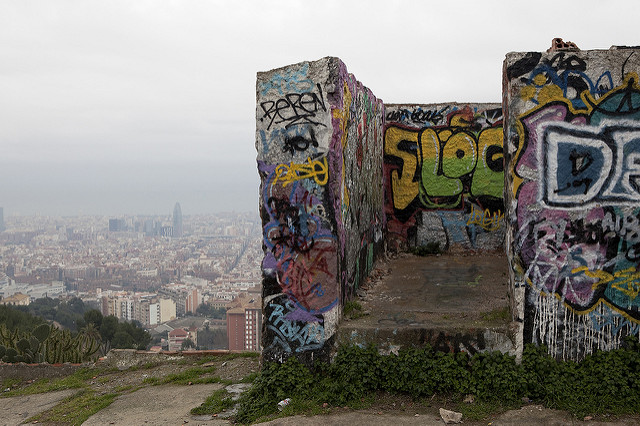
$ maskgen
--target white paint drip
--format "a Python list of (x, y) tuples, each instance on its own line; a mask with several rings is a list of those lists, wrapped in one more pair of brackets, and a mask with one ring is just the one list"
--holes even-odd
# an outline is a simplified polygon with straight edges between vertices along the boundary
[(596, 350), (610, 350), (620, 347), (625, 336), (630, 335), (640, 336), (640, 324), (632, 322), (603, 303), (599, 303), (597, 307), (590, 312), (582, 314), (577, 313), (572, 309), (567, 307), (554, 296), (538, 292), (532, 301), (536, 307), (533, 325), (534, 329), (534, 341), (547, 346), (550, 353), (562, 360), (579, 360)]

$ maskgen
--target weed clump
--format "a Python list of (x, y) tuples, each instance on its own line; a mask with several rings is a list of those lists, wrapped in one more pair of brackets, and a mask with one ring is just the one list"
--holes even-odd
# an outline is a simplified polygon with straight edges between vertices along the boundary
[(362, 306), (359, 302), (351, 300), (345, 303), (343, 310), (343, 317), (349, 319), (356, 319), (367, 315), (363, 310)]
[(440, 243), (436, 241), (432, 241), (434, 242), (429, 242), (425, 245), (414, 247), (409, 250), (409, 252), (415, 255), (424, 257), (424, 256), (441, 254), (442, 252), (440, 247)]
[(590, 414), (619, 414), (640, 412), (640, 345), (636, 337), (628, 337), (623, 348), (605, 352), (599, 351), (587, 356), (582, 362), (558, 361), (548, 355), (545, 347), (526, 345), (521, 364), (516, 364), (514, 356), (497, 352), (478, 353), (472, 356), (466, 353), (455, 354), (438, 352), (429, 347), (402, 350), (396, 355), (380, 355), (375, 345), (367, 347), (347, 346), (341, 347), (332, 365), (320, 364), (308, 369), (293, 356), (283, 363), (266, 363), (252, 386), (241, 398), (236, 422), (249, 423), (276, 412), (278, 401), (296, 395), (287, 412), (314, 411), (324, 403), (334, 406), (350, 406), (356, 409), (378, 392), (405, 394), (417, 399), (438, 395), (451, 397), (461, 402), (465, 395), (474, 395), (476, 408), (515, 407), (522, 405), (523, 399), (543, 404), (549, 408), (565, 410), (578, 417)]

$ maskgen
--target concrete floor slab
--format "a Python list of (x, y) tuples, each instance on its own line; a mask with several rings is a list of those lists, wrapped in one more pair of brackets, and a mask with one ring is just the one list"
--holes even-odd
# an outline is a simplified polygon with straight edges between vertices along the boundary
[(396, 258), (378, 264), (377, 269), (388, 272), (376, 279), (376, 275), (362, 288), (360, 302), (367, 315), (356, 319), (345, 318), (339, 329), (338, 342), (361, 344), (373, 342), (390, 351), (406, 346), (421, 346), (428, 343), (440, 350), (476, 352), (480, 350), (498, 350), (509, 352), (514, 350), (508, 306), (507, 256), (492, 254), (466, 256), (456, 255), (445, 255), (421, 257), (402, 253)]

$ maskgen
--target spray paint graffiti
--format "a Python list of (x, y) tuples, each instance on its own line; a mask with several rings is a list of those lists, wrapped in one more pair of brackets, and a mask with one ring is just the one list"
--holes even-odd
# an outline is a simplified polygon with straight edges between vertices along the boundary
[(270, 130), (273, 125), (285, 124), (285, 128), (300, 124), (304, 124), (325, 125), (316, 119), (316, 115), (327, 110), (325, 104), (321, 86), (316, 84), (317, 93), (312, 92), (296, 93), (286, 93), (283, 98), (272, 100), (267, 100), (260, 103), (260, 106), (264, 113), (260, 120), (267, 122), (267, 130)]
[(258, 168), (261, 178), (261, 214), (263, 222), (263, 300), (270, 300), (265, 306), (264, 358), (269, 359), (282, 359), (293, 354), (304, 359), (322, 351), (335, 332), (340, 304), (354, 292), (360, 279), (368, 273), (382, 246), (382, 230), (384, 223), (382, 208), (382, 133), (384, 107), (381, 101), (346, 71), (344, 64), (336, 58), (325, 58), (319, 61), (299, 64), (258, 75), (256, 117), (256, 147), (258, 151)]
[(468, 219), (466, 223), (467, 226), (472, 225), (476, 225), (487, 231), (494, 231), (500, 228), (502, 224), (504, 218), (504, 214), (499, 210), (496, 212), (491, 212), (488, 208), (483, 211), (476, 208), (475, 205), (472, 205), (472, 209)]
[(309, 177), (305, 181), (283, 182), (279, 181), (278, 166), (259, 165), (260, 171), (266, 175), (264, 179), (263, 209), (269, 219), (264, 228), (264, 244), (267, 251), (262, 264), (266, 274), (275, 278), (282, 292), (288, 295), (297, 307), (305, 312), (299, 314), (311, 318), (314, 314), (326, 311), (337, 303), (337, 289), (330, 284), (337, 274), (336, 267), (336, 243), (323, 206), (317, 195), (321, 188), (315, 179)]
[[(423, 208), (453, 209), (462, 207), (464, 194), (477, 198), (485, 196), (501, 199), (503, 184), (503, 167), (502, 163), (501, 128), (487, 129), (479, 133), (477, 137), (471, 132), (456, 129), (453, 133), (450, 129), (437, 132), (433, 129), (423, 129), (419, 131), (411, 131), (390, 125), (385, 132), (385, 153), (391, 163), (395, 159), (400, 159), (404, 164), (391, 171), (392, 202), (397, 210), (404, 210), (415, 201)], [(407, 150), (401, 148), (408, 143), (416, 144)], [(414, 182), (415, 174), (421, 177)], [(415, 153), (408, 152), (415, 149)]]
[(506, 70), (507, 78), (511, 80), (520, 77), (525, 85), (521, 93), (521, 98), (530, 100), (536, 104), (545, 104), (552, 98), (561, 98), (570, 102), (574, 108), (583, 108), (587, 106), (581, 96), (585, 91), (589, 93), (596, 99), (610, 91), (614, 86), (610, 70), (603, 72), (594, 79), (587, 74), (587, 61), (583, 56), (568, 52), (559, 52), (548, 58), (543, 58), (541, 53), (531, 52), (511, 66)]
[(291, 162), (290, 165), (282, 164), (278, 165), (275, 170), (274, 184), (277, 182), (282, 182), (283, 186), (285, 186), (292, 182), (299, 180), (312, 178), (318, 185), (325, 185), (328, 180), (328, 173), (326, 157), (323, 157), (321, 160), (317, 159), (312, 161), (309, 156), (306, 163), (298, 164)]
[(291, 92), (302, 93), (310, 91), (314, 85), (312, 80), (308, 78), (309, 68), (309, 63), (302, 63), (300, 67), (288, 67), (279, 71), (273, 72), (271, 76), (264, 81), (258, 81), (258, 91), (261, 96), (265, 96), (272, 92), (278, 95), (282, 95), (287, 92)]
[[(389, 228), (399, 241), (408, 241), (414, 227), (420, 228), (426, 211), (439, 216), (446, 235), (450, 236), (443, 246), (460, 243), (464, 246), (474, 249), (477, 233), (499, 231), (501, 222), (498, 218), (492, 223), (496, 226), (485, 226), (488, 222), (482, 218), (478, 224), (475, 217), (477, 209), (491, 216), (501, 217), (503, 206), (504, 173), (501, 117), (500, 108), (474, 109), (470, 106), (448, 106), (420, 107), (420, 112), (430, 111), (429, 118), (443, 121), (443, 125), (409, 127), (406, 123), (414, 123), (425, 114), (410, 114), (407, 108), (400, 107), (387, 113), (387, 117), (397, 118), (399, 122), (387, 122), (384, 138), (384, 159), (387, 215), (391, 218)], [(441, 210), (461, 211), (459, 215), (438, 215)], [(503, 239), (498, 236), (492, 246), (498, 247)], [(446, 116), (438, 117), (448, 111)]]
[(441, 125), (446, 116), (446, 112), (452, 107), (448, 106), (433, 109), (423, 108), (418, 106), (413, 108), (401, 108), (387, 112), (386, 119), (389, 122), (409, 122), (413, 124), (422, 125), (428, 124), (433, 125)]
[(295, 155), (296, 151), (300, 152), (304, 152), (311, 147), (318, 148), (318, 143), (313, 128), (309, 128), (309, 137), (306, 137), (300, 134), (290, 135), (286, 135), (282, 138), (284, 141), (283, 152), (289, 152), (293, 156)]
[(335, 198), (334, 207), (339, 236), (343, 250), (341, 263), (343, 300), (351, 298), (360, 284), (360, 280), (369, 273), (373, 259), (381, 250), (384, 219), (382, 212), (383, 199), (382, 178), (382, 143), (384, 106), (377, 98), (351, 75), (346, 73), (346, 68), (341, 68), (340, 77), (341, 83), (336, 86), (342, 88), (338, 101), (332, 106), (332, 122), (334, 129), (331, 151), (335, 155), (334, 170), (341, 170), (340, 181), (336, 183), (335, 191), (341, 195)]
[[(524, 305), (524, 336), (526, 341), (543, 343), (559, 358), (578, 359), (596, 349), (611, 349), (619, 346), (624, 335), (638, 334), (640, 319), (640, 275), (639, 271), (640, 251), (640, 89), (636, 73), (623, 71), (629, 57), (623, 60), (621, 73), (592, 66), (590, 57), (581, 53), (563, 52), (551, 55), (526, 54), (506, 69), (506, 78), (520, 89), (504, 92), (514, 94), (509, 109), (516, 111), (524, 105), (529, 105), (510, 125), (509, 159), (510, 205), (507, 215), (514, 225), (510, 227), (515, 281), (526, 282)], [(621, 78), (614, 88), (614, 78)]]
[(323, 324), (323, 320), (321, 317), (314, 321), (297, 320), (293, 314), (297, 311), (297, 307), (289, 300), (285, 298), (279, 298), (268, 303), (265, 308), (265, 318), (267, 318), (267, 332), (272, 334), (270, 347), (266, 349), (275, 349), (289, 353), (294, 352), (300, 352), (319, 349), (322, 347), (325, 341), (325, 334)]
[[(619, 279), (601, 280), (606, 276), (612, 277), (634, 268), (634, 256), (640, 234), (639, 214), (640, 188), (636, 182), (640, 176), (636, 159), (640, 157), (640, 128), (635, 118), (640, 118), (640, 89), (637, 76), (629, 74), (622, 85), (596, 100), (585, 94), (584, 99), (590, 107), (577, 111), (568, 100), (555, 99), (521, 117), (523, 149), (515, 171), (537, 170), (537, 179), (522, 184), (518, 189), (518, 227), (524, 231), (521, 237), (521, 250), (526, 270), (525, 275), (534, 286), (556, 294), (576, 311), (583, 312), (602, 302), (632, 318), (640, 320), (640, 300), (629, 297), (629, 287), (622, 288)], [(530, 206), (537, 204), (538, 196), (543, 208), (538, 214), (532, 214)], [(637, 278), (632, 273), (629, 284), (632, 289)]]
[[(538, 115), (534, 114), (523, 121), (541, 140), (541, 181), (545, 184), (542, 188), (542, 201), (549, 206), (583, 208), (595, 204), (620, 205), (639, 204), (640, 198), (640, 124), (626, 121), (603, 121), (596, 127), (574, 124), (544, 122), (535, 129), (529, 127), (531, 122), (538, 121)], [(566, 112), (560, 106), (551, 107), (555, 112), (566, 116)], [(542, 109), (539, 114), (548, 115), (548, 109)]]
[(335, 283), (338, 276), (338, 246), (331, 208), (324, 200), (329, 197), (331, 173), (326, 138), (331, 135), (329, 114), (330, 108), (323, 86), (327, 82), (318, 76), (318, 67), (311, 63), (302, 63), (259, 76), (257, 86), (256, 127), (256, 147), (258, 151), (258, 168), (261, 178), (260, 206), (263, 223), (263, 299), (271, 301), (264, 304), (265, 326), (263, 340), (266, 359), (282, 359), (283, 354), (303, 353), (320, 349), (331, 336), (325, 329), (325, 314), (337, 307), (340, 291)]

